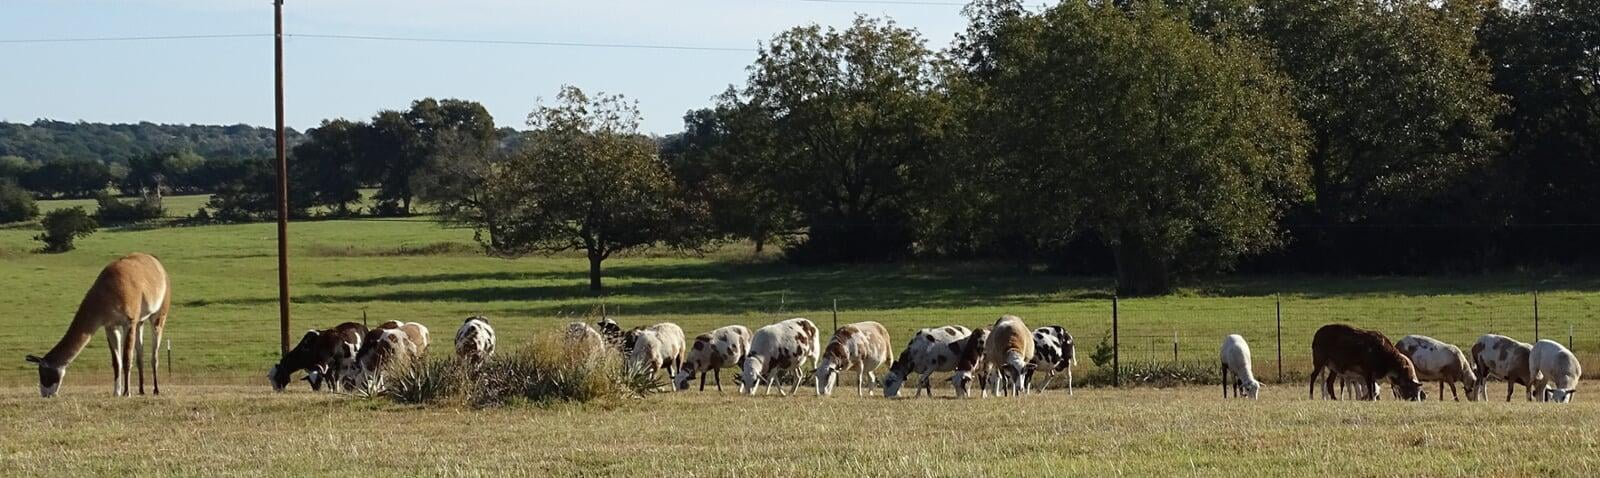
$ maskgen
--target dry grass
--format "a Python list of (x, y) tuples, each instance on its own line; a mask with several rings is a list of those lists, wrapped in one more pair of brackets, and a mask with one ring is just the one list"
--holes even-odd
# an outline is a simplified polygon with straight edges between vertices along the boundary
[(0, 389), (0, 418), (8, 432), (0, 435), (0, 468), (15, 476), (76, 476), (121, 473), (173, 475), (502, 475), (831, 476), (1195, 475), (1390, 475), (1595, 476), (1600, 470), (1594, 424), (1600, 417), (1600, 402), (1555, 406), (1526, 403), (1369, 403), (1305, 401), (1301, 387), (1270, 387), (1260, 402), (1222, 401), (1214, 388), (1096, 390), (1024, 398), (887, 400), (880, 398), (744, 397), (733, 394), (687, 392), (604, 406), (510, 407), (506, 408), (416, 407), (305, 392), (274, 394), (257, 387), (176, 387), (160, 398), (113, 399), (82, 387), (54, 400), (41, 400), (29, 388)]

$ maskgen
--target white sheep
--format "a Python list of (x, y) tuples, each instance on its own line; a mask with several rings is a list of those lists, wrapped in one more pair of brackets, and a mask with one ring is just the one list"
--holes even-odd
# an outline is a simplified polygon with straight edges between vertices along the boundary
[[(1237, 334), (1230, 334), (1224, 338), (1220, 349), (1221, 377), (1224, 398), (1229, 398), (1228, 392), (1231, 387), (1235, 397), (1240, 396), (1240, 392), (1251, 399), (1257, 399), (1262, 384), (1253, 376), (1250, 348), (1244, 338)], [(1234, 376), (1234, 380), (1231, 384), (1228, 379), (1230, 373)]]
[(584, 322), (570, 322), (565, 333), (565, 339), (573, 351), (586, 357), (595, 357), (607, 350), (607, 341), (598, 330)]
[(795, 318), (759, 328), (754, 334), (750, 350), (743, 362), (741, 374), (741, 394), (754, 395), (763, 381), (768, 384), (767, 393), (771, 393), (774, 385), (780, 378), (777, 374), (781, 372), (791, 372), (795, 381), (794, 386), (785, 395), (793, 394), (798, 388), (803, 366), (809, 361), (814, 364), (818, 357), (819, 341), (818, 329), (809, 319)]
[(633, 344), (628, 363), (633, 370), (653, 375), (661, 370), (665, 370), (670, 380), (682, 365), (685, 346), (684, 333), (680, 327), (672, 323), (660, 323), (647, 327), (637, 328), (629, 332), (629, 343)]
[(1537, 400), (1564, 403), (1570, 402), (1575, 394), (1582, 372), (1581, 366), (1575, 355), (1560, 343), (1548, 339), (1540, 340), (1533, 345), (1529, 362), (1533, 393)]

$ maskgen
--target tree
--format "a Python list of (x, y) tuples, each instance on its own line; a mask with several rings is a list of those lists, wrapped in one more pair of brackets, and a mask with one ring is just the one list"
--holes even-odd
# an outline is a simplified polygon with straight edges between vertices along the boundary
[(842, 31), (815, 25), (795, 28), (780, 34), (760, 50), (742, 95), (725, 95), (719, 109), (757, 113), (734, 134), (747, 137), (765, 135), (769, 150), (748, 158), (761, 160), (752, 179), (760, 182), (758, 187), (780, 194), (785, 206), (799, 213), (806, 235), (805, 241), (788, 249), (791, 259), (802, 261), (881, 260), (909, 256), (914, 237), (909, 203), (911, 188), (923, 160), (934, 154), (942, 128), (948, 119), (948, 109), (934, 90), (939, 82), (931, 63), (932, 55), (915, 30), (901, 28), (891, 21), (858, 17), (852, 26)]
[(31, 220), (38, 216), (39, 212), (35, 201), (30, 194), (8, 178), (0, 178), (0, 224), (25, 221)]
[(617, 95), (588, 96), (576, 87), (562, 88), (554, 106), (540, 106), (527, 117), (531, 128), (526, 147), (488, 168), (480, 197), (459, 203), (471, 212), (452, 216), (473, 225), (478, 240), (492, 252), (509, 256), (577, 250), (584, 250), (590, 266), (590, 291), (602, 291), (601, 263), (619, 252), (660, 243), (690, 248), (700, 239), (683, 226), (705, 223), (703, 217), (685, 201), (664, 164), (658, 159), (654, 142), (638, 133), (639, 114), (634, 104)]
[(761, 166), (767, 163), (774, 148), (770, 141), (770, 129), (750, 123), (761, 120), (754, 108), (728, 106), (736, 103), (728, 100), (723, 106), (690, 111), (684, 116), (685, 130), (662, 140), (661, 154), (676, 178), (696, 202), (707, 205), (711, 216), (711, 228), (717, 236), (752, 241), (757, 254), (761, 253), (766, 245), (796, 229), (799, 221), (793, 208), (786, 203), (780, 190), (771, 188), (761, 177)]
[(345, 216), (350, 214), (349, 203), (361, 200), (359, 168), (363, 160), (360, 141), (367, 133), (363, 124), (341, 119), (323, 121), (320, 126), (307, 131), (307, 140), (294, 148), (290, 167), (292, 175), (298, 178), (297, 187), (307, 188), (313, 206), (332, 206), (336, 215)]
[(1482, 13), (1473, 2), (1413, 0), (1337, 0), (1322, 2), (1261, 0), (1257, 33), (1271, 45), (1293, 83), (1299, 114), (1311, 130), (1310, 162), (1315, 193), (1314, 213), (1320, 222), (1339, 224), (1373, 218), (1390, 219), (1407, 215), (1416, 206), (1444, 193), (1467, 176), (1483, 171), (1492, 159), (1501, 139), (1492, 121), (1503, 108), (1503, 100), (1491, 90), (1487, 59), (1477, 49), (1476, 29), (1482, 24)]
[(42, 252), (49, 253), (59, 253), (73, 250), (75, 240), (93, 234), (99, 227), (80, 205), (69, 208), (58, 209), (47, 213), (41, 223), (45, 231), (33, 238), (44, 243)]
[(44, 163), (37, 169), (27, 174), (21, 183), (23, 187), (45, 196), (61, 195), (72, 198), (82, 198), (93, 197), (106, 189), (113, 179), (111, 170), (105, 163), (84, 159), (70, 159)]
[(470, 140), (480, 142), (485, 149), (497, 139), (492, 117), (482, 105), (476, 102), (453, 99), (437, 100), (427, 98), (413, 102), (410, 109), (404, 112), (384, 111), (374, 116), (364, 149), (367, 157), (365, 172), (368, 177), (377, 179), (381, 186), (375, 197), (383, 209), (391, 209), (401, 215), (410, 214), (412, 200), (416, 195), (412, 184), (433, 158), (447, 147), (456, 148), (453, 152), (459, 152), (459, 144), (449, 145)]
[(1266, 63), (1264, 51), (1244, 41), (1210, 38), (1195, 32), (1184, 18), (1157, 3), (1112, 4), (1068, 1), (1031, 17), (1008, 22), (992, 46), (996, 67), (984, 93), (995, 102), (1000, 161), (996, 205), (1017, 209), (1055, 227), (1059, 238), (1091, 231), (1111, 247), (1116, 263), (1119, 293), (1133, 295), (1164, 293), (1171, 289), (1170, 277), (1178, 264), (1224, 264), (1236, 257), (1265, 250), (1281, 243), (1276, 221), (1289, 204), (1304, 197), (1306, 176), (1304, 126), (1295, 116), (1287, 82)]

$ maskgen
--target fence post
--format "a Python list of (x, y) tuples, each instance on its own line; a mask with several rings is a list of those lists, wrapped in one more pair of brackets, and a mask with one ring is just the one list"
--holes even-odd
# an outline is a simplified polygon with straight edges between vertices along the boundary
[(1120, 353), (1118, 297), (1113, 294), (1112, 303), (1112, 316), (1113, 322), (1112, 326), (1113, 344), (1113, 383), (1114, 387), (1120, 387)]
[(1174, 363), (1179, 362), (1179, 342), (1178, 335), (1176, 329), (1173, 332), (1173, 359)]
[(1573, 326), (1571, 322), (1569, 322), (1569, 329), (1568, 340), (1567, 344), (1569, 350), (1573, 348), (1572, 342), (1573, 344)]
[(1540, 338), (1540, 319), (1539, 308), (1538, 291), (1536, 288), (1533, 292), (1533, 310), (1534, 332), (1534, 341), (1537, 342)]
[(1275, 299), (1276, 311), (1276, 338), (1277, 360), (1277, 371), (1278, 383), (1284, 382), (1283, 373), (1282, 324), (1281, 298)]
[(838, 316), (837, 299), (833, 299), (832, 304), (832, 315), (833, 329), (831, 330), (838, 331), (838, 326), (837, 322)]

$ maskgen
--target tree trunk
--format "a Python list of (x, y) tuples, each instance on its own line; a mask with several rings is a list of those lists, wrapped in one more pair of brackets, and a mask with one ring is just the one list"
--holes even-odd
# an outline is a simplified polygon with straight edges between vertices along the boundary
[(1171, 291), (1170, 275), (1167, 261), (1159, 256), (1141, 235), (1127, 232), (1123, 232), (1114, 250), (1117, 272), (1117, 294), (1125, 296), (1135, 296), (1167, 294)]
[(589, 291), (597, 293), (602, 291), (601, 268), (601, 264), (604, 258), (600, 255), (591, 251), (588, 255), (589, 259), (589, 274), (590, 282)]
[(764, 237), (757, 237), (754, 241), (754, 251), (756, 255), (760, 255), (764, 250), (765, 241)]

